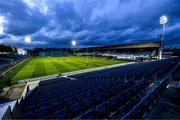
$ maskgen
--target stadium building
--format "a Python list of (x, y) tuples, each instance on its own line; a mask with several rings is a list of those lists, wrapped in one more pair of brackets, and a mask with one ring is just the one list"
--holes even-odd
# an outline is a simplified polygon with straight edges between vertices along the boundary
[(159, 40), (158, 42), (147, 42), (139, 43), (127, 44), (119, 45), (107, 46), (97, 47), (83, 48), (79, 50), (77, 55), (87, 55), (91, 56), (95, 55), (101, 57), (103, 57), (109, 59), (113, 58), (114, 59), (119, 59), (135, 61), (155, 59), (159, 58), (158, 57), (158, 55), (160, 44)]
[(151, 0), (147, 1), (139, 0), (87, 0), (8, 0), (0, 0), (0, 120), (23, 119), (36, 119), (70, 119), (74, 120), (99, 119), (118, 119), (122, 120), (135, 119), (180, 119), (180, 33), (180, 17), (179, 12), (180, 4), (180, 0)]
[[(46, 50), (37, 50), (39, 57), (25, 57), (17, 55), (13, 61), (18, 61), (5, 69), (0, 69), (7, 72), (2, 74), (1, 83), (10, 86), (9, 89), (1, 89), (0, 119), (5, 119), (139, 119), (180, 118), (178, 106), (180, 98), (177, 91), (180, 88), (179, 83), (179, 57), (173, 57), (160, 60), (153, 60), (158, 57), (158, 53), (160, 42), (147, 42), (145, 43), (118, 45), (86, 48), (76, 49), (74, 58), (65, 57), (56, 51), (55, 53), (49, 50), (45, 51)], [(46, 71), (45, 67), (51, 66), (50, 73), (53, 68), (59, 69), (61, 73), (43, 77), (44, 73), (41, 71)], [(31, 74), (33, 78), (20, 80), (18, 82), (18, 76), (28, 75)], [(77, 71), (65, 72), (63, 74), (62, 69), (68, 70), (67, 68), (72, 69), (76, 68), (74, 67), (81, 68)], [(1, 56), (1, 61), (5, 59), (12, 59), (12, 53), (11, 56), (7, 55)], [(117, 65), (107, 65), (103, 67), (102, 64), (109, 62), (113, 62)], [(74, 55), (72, 50), (68, 49), (64, 52), (73, 55)], [(118, 64), (121, 59), (130, 61), (122, 64)], [(30, 66), (34, 66), (35, 70), (33, 73), (30, 73)], [(21, 89), (22, 89), (17, 98), (12, 97)], [(137, 62), (139, 58), (142, 60), (149, 60), (144, 62)], [(90, 68), (95, 67), (94, 64), (102, 66), (97, 68)], [(42, 77), (33, 77), (38, 74)], [(40, 53), (44, 54), (42, 59)], [(62, 67), (67, 65), (66, 69)], [(27, 72), (24, 71), (27, 66)], [(16, 79), (15, 83), (11, 82)], [(11, 99), (6, 101), (5, 98)], [(36, 59), (40, 59), (40, 61), (36, 61)], [(91, 69), (83, 69), (87, 67)], [(16, 72), (13, 73), (14, 68)], [(13, 79), (10, 78), (14, 75)], [(50, 57), (44, 57), (46, 56), (52, 56)], [(84, 59), (81, 62), (80, 59)], [(7, 77), (9, 79), (3, 79)], [(23, 69), (19, 72), (17, 71)]]

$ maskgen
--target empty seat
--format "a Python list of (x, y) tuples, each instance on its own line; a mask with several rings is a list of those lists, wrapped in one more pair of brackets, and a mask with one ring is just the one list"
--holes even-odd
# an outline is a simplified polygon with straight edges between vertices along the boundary
[(77, 102), (79, 103), (76, 103), (72, 105), (71, 105), (70, 109), (71, 107), (71, 113), (72, 117), (78, 116), (80, 113), (82, 109), (82, 107), (81, 102)]
[(94, 119), (94, 111), (95, 110), (91, 109), (87, 111), (81, 116), (81, 119)]
[(133, 110), (131, 117), (133, 118), (140, 119), (142, 118), (143, 110), (142, 106), (141, 105), (137, 105), (139, 106), (136, 106)]
[(28, 106), (25, 107), (24, 105), (24, 108), (22, 110), (23, 112), (27, 112), (25, 111), (29, 112), (34, 110), (35, 108), (35, 104)]
[(96, 106), (96, 118), (98, 118), (102, 119), (108, 117), (108, 112), (106, 108), (106, 103), (105, 102), (101, 104)]
[(51, 108), (54, 112), (58, 110), (62, 109), (62, 105), (61, 102), (55, 101), (51, 103)]
[(42, 107), (36, 111), (36, 118), (41, 118), (47, 115), (48, 115), (49, 111), (48, 113), (48, 108), (46, 107)]
[(116, 110), (117, 108), (117, 104), (116, 106), (117, 101), (117, 97), (115, 96), (111, 98), (107, 101), (108, 108), (110, 112), (112, 112)]
[(83, 100), (83, 105), (85, 110), (91, 107), (91, 106), (93, 102), (91, 97), (87, 98)]
[(65, 108), (61, 110), (56, 112), (57, 113), (54, 113), (55, 118), (58, 119), (64, 119), (68, 117), (68, 113), (67, 108), (66, 110)]
[(64, 99), (64, 104), (66, 105), (70, 105), (74, 103), (74, 101), (73, 97), (69, 97)]
[(52, 119), (52, 116), (48, 115), (45, 116), (40, 119)]
[(85, 96), (88, 97), (92, 96), (92, 95), (91, 91), (89, 91), (85, 93)]
[(117, 107), (120, 107), (125, 104), (126, 100), (126, 98), (125, 94), (119, 94), (117, 97)]
[[(153, 71), (148, 71), (151, 69), (158, 71), (166, 65), (171, 64), (167, 62), (160, 61), (162, 62), (152, 62), (134, 65), (128, 65), (126, 70), (126, 67), (122, 67), (122, 69), (116, 68), (112, 68), (104, 70), (96, 71), (91, 73), (84, 73), (80, 75), (73, 75), (77, 77), (81, 76), (75, 80), (70, 80), (62, 81), (66, 78), (55, 78), (54, 80), (50, 80), (43, 84), (41, 84), (26, 96), (24, 100), (21, 101), (20, 106), (20, 110), (21, 118), (27, 118), (34, 119), (38, 118), (43, 119), (53, 118), (62, 119), (80, 117), (86, 119), (105, 118), (112, 117), (117, 116), (115, 117), (123, 116), (123, 111), (126, 118), (141, 118), (143, 112), (149, 111), (149, 108), (158, 97), (165, 86), (169, 83), (168, 78), (166, 80), (160, 81), (152, 85), (157, 85), (154, 91), (144, 91), (152, 81)], [(144, 97), (145, 94), (148, 97), (143, 100), (140, 105), (136, 106), (139, 102), (139, 99), (135, 99), (136, 96)], [(136, 66), (141, 66), (141, 70)], [(144, 77), (145, 74), (144, 80), (140, 80)], [(146, 92), (151, 92), (149, 94)], [(119, 116), (115, 115), (120, 114)], [(117, 113), (115, 112), (117, 109)], [(136, 81), (132, 80), (135, 79)], [(134, 108), (132, 107), (137, 106)]]
[(97, 104), (101, 103), (103, 100), (103, 96), (102, 98), (101, 94), (96, 94), (98, 95), (93, 96), (94, 103)]
[(29, 111), (25, 112), (23, 115), (22, 113), (21, 119), (33, 119), (34, 118), (33, 113), (33, 111)]
[(82, 100), (84, 97), (85, 96), (81, 95), (77, 94), (79, 95), (75, 95), (75, 99), (78, 101)]
[(110, 97), (110, 91), (104, 91), (103, 94), (104, 98), (106, 99)]

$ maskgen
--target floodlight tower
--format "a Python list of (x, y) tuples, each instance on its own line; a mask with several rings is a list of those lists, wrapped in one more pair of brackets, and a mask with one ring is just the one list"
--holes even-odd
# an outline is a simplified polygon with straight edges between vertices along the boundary
[(74, 39), (71, 43), (73, 47), (74, 51), (74, 55), (75, 55), (75, 51), (76, 41)]
[(162, 57), (162, 53), (163, 51), (164, 39), (163, 41), (164, 37), (165, 25), (167, 24), (168, 20), (167, 16), (164, 15), (160, 17), (160, 24), (164, 25), (163, 26), (162, 33), (160, 36), (161, 43), (159, 53), (159, 58), (161, 61)]
[(86, 62), (87, 60), (86, 67), (88, 67), (88, 46), (87, 48), (87, 54), (86, 52), (87, 57)]

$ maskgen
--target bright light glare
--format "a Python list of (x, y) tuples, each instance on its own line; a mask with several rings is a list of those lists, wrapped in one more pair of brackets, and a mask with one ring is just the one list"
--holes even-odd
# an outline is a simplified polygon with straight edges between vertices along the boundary
[(164, 15), (160, 17), (160, 24), (165, 24), (169, 21), (168, 20), (167, 16)]
[(72, 42), (73, 47), (74, 46), (76, 45), (76, 41), (74, 39)]
[(31, 38), (28, 36), (25, 37), (25, 42), (28, 43), (32, 42), (31, 41)]
[(17, 48), (18, 55), (27, 55), (27, 51), (23, 49), (19, 48), (18, 50)]

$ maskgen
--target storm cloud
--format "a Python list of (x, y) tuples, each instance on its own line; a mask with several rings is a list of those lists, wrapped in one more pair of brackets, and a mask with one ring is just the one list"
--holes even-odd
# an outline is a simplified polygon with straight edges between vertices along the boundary
[[(165, 37), (166, 43), (167, 48), (169, 46), (180, 47), (180, 1), (178, 0), (109, 0), (13, 0), (9, 1), (5, 0), (0, 0), (0, 18), (4, 18), (3, 21), (0, 19), (0, 43), (10, 44), (22, 47), (70, 47), (71, 40), (76, 40), (78, 44), (78, 47), (93, 46), (105, 45), (122, 44), (127, 43), (136, 42), (140, 40), (159, 40), (158, 36), (162, 31), (162, 25), (159, 24), (159, 17), (163, 15), (167, 15), (169, 20), (166, 26)], [(29, 35), (32, 39), (31, 43), (25, 43), (24, 38)]]

